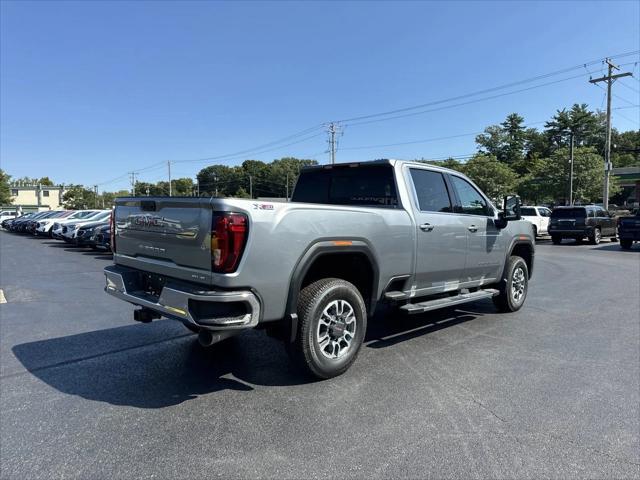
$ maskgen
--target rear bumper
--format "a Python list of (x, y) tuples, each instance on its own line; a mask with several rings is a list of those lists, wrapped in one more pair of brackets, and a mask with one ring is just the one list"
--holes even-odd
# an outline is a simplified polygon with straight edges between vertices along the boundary
[(640, 241), (640, 232), (639, 230), (631, 231), (626, 231), (622, 229), (618, 229), (618, 235), (620, 239), (629, 240), (633, 240)]
[(166, 280), (159, 295), (152, 295), (144, 290), (144, 277), (146, 272), (118, 265), (109, 265), (104, 270), (106, 281), (105, 291), (111, 295), (138, 306), (150, 309), (166, 317), (179, 320), (209, 330), (230, 330), (252, 328), (258, 324), (260, 313), (260, 304), (255, 294), (247, 290), (236, 291), (204, 290), (201, 286), (173, 280)]
[(566, 237), (583, 237), (591, 235), (593, 229), (590, 227), (572, 229), (564, 227), (560, 227), (548, 226), (548, 233), (551, 235), (556, 235)]

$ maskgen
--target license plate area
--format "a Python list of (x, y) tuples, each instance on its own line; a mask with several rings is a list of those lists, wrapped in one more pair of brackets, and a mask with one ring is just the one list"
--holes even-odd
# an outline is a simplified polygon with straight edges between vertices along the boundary
[(166, 284), (166, 278), (160, 275), (149, 273), (142, 273), (140, 280), (140, 287), (141, 291), (147, 295), (158, 299), (163, 289)]

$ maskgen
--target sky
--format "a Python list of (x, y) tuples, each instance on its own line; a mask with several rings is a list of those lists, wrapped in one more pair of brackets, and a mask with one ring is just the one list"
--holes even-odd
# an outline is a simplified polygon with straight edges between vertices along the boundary
[[(354, 118), (448, 99), (577, 66), (609, 56), (640, 50), (640, 1), (612, 2), (302, 2), (108, 1), (104, 2), (10, 1), (0, 1), (0, 167), (15, 178), (48, 176), (57, 183), (99, 185), (100, 191), (129, 188), (128, 172), (136, 170), (141, 181), (167, 180), (167, 161), (172, 161), (172, 177), (194, 177), (201, 168), (214, 163), (237, 164), (248, 158), (268, 161), (288, 155), (328, 163), (326, 122), (341, 121), (337, 162), (385, 158), (438, 158), (469, 155), (475, 151), (474, 134), (516, 112), (538, 129), (559, 109), (583, 102), (594, 108), (605, 108), (603, 89), (588, 82), (589, 75), (600, 76), (604, 70), (601, 62), (512, 87), (404, 112), (416, 114), (389, 119), (395, 115), (348, 121)], [(614, 84), (613, 125), (620, 130), (639, 129), (640, 57), (636, 54), (613, 59), (635, 75)], [(549, 84), (506, 95), (497, 95), (543, 84)]]

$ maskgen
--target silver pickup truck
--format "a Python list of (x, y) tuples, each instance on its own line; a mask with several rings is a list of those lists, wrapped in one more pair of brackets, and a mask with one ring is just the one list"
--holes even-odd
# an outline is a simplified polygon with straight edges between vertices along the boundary
[(477, 186), (460, 173), (416, 162), (382, 160), (303, 168), (290, 203), (228, 198), (164, 197), (118, 198), (112, 217), (112, 244), (114, 264), (105, 268), (107, 293), (141, 307), (133, 312), (136, 320), (146, 322), (162, 316), (182, 321), (188, 329), (198, 333), (200, 344), (209, 345), (250, 328), (262, 328), (281, 337), (294, 360), (318, 378), (328, 378), (344, 373), (354, 361), (366, 335), (367, 321), (382, 301), (393, 304), (409, 315), (491, 297), (499, 311), (514, 312), (523, 306), (534, 263), (534, 237), (531, 224), (520, 220), (518, 197), (505, 197), (504, 209), (499, 212)]

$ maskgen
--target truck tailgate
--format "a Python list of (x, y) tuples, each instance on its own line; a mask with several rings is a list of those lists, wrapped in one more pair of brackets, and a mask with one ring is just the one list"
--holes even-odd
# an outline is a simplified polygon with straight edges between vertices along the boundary
[(114, 259), (115, 263), (166, 276), (204, 283), (211, 283), (211, 232), (212, 212), (210, 200), (190, 197), (183, 198), (169, 197), (119, 198), (116, 203), (115, 214), (116, 233)]

